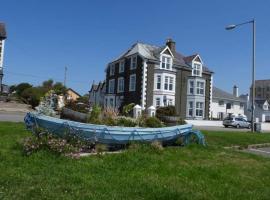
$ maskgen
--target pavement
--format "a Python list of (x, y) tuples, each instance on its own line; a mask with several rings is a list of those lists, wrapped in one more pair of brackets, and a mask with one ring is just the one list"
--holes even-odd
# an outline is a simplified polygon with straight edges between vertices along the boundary
[(23, 122), (24, 120), (24, 118), (26, 114), (25, 112), (10, 112), (0, 111), (0, 121), (16, 122)]
[(264, 147), (260, 148), (250, 148), (243, 151), (246, 152), (254, 154), (259, 155), (266, 157), (270, 157), (270, 147)]
[(24, 117), (26, 114), (26, 113), (31, 111), (32, 110), (30, 106), (29, 105), (15, 102), (0, 102), (0, 121), (18, 122), (22, 122), (24, 121)]

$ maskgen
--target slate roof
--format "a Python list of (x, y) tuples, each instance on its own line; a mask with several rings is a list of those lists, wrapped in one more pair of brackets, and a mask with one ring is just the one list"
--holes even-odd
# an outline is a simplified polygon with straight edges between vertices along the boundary
[(267, 80), (255, 80), (255, 86), (258, 87), (263, 87), (270, 86), (270, 79), (265, 79)]
[(0, 22), (0, 39), (6, 39), (7, 35), (6, 33), (5, 24)]
[[(126, 57), (130, 56), (136, 53), (147, 59), (155, 61), (159, 61), (159, 55), (166, 47), (167, 46), (162, 46), (160, 47), (153, 45), (138, 42), (134, 44), (130, 48), (118, 57), (111, 62), (112, 63), (118, 61), (123, 58)], [(174, 64), (179, 66), (191, 68), (190, 63), (198, 54), (195, 54), (191, 56), (187, 56), (187, 57), (178, 52), (173, 52), (174, 58), (173, 63), (174, 61)], [(210, 72), (208, 73), (213, 73), (208, 67), (204, 66), (203, 67), (203, 71)]]
[(255, 102), (256, 104), (261, 106), (262, 105), (266, 102), (268, 103), (269, 102), (265, 99), (263, 99), (257, 100), (259, 99), (255, 100)]
[(98, 85), (96, 84), (92, 84), (92, 86), (89, 92), (94, 91), (92, 90), (96, 91), (98, 87)]
[(237, 97), (235, 97), (235, 96), (231, 94), (216, 87), (213, 87), (213, 99), (221, 99), (221, 100), (223, 99), (228, 100), (241, 102), (245, 102), (244, 99)]

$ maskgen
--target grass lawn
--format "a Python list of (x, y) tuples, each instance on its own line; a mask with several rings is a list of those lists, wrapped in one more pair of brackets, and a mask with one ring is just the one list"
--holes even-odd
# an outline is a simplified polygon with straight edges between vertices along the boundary
[(270, 142), (270, 134), (261, 134), (222, 132), (204, 132), (209, 146), (205, 147), (194, 145), (181, 148), (170, 147), (158, 152), (146, 147), (138, 150), (130, 150), (122, 154), (118, 154), (88, 157), (75, 160), (44, 151), (40, 151), (28, 157), (23, 156), (19, 141), (31, 134), (24, 130), (24, 125), (20, 123), (0, 123), (0, 199), (107, 199), (162, 199), (166, 200), (177, 199), (270, 199), (270, 159), (254, 155), (223, 149), (224, 146), (253, 144)]

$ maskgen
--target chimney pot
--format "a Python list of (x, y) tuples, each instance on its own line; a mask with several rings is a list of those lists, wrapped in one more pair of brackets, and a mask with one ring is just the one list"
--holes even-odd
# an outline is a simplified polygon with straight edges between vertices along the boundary
[(168, 38), (166, 42), (166, 45), (169, 47), (173, 54), (176, 52), (176, 44), (173, 40), (172, 38)]

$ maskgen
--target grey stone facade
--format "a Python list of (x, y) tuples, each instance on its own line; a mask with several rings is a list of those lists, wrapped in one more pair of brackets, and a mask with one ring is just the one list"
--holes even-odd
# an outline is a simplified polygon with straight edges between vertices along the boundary
[[(153, 106), (175, 105), (177, 114), (183, 118), (187, 118), (188, 116), (187, 110), (188, 104), (191, 100), (194, 101), (194, 118), (208, 119), (211, 102), (211, 80), (213, 72), (206, 67), (198, 54), (186, 57), (176, 51), (176, 43), (170, 39), (165, 45), (161, 47), (140, 43), (135, 44), (118, 58), (109, 63), (105, 71), (106, 73), (106, 91), (104, 105), (107, 106), (112, 106), (121, 109), (124, 104), (134, 103), (146, 108)], [(194, 94), (188, 94), (189, 88), (189, 79), (202, 80), (200, 81), (195, 81)], [(133, 83), (130, 79), (132, 74), (136, 75), (136, 86), (134, 91), (130, 91), (130, 88)], [(124, 88), (123, 92), (118, 92), (118, 79), (124, 79)], [(135, 56), (136, 58), (136, 67), (131, 70), (131, 65)], [(124, 72), (119, 72), (119, 68), (123, 66), (120, 62), (124, 62)], [(195, 106), (200, 105), (200, 110)], [(196, 93), (202, 91), (200, 95)], [(199, 112), (200, 116), (196, 117)], [(202, 87), (200, 91), (198, 87)], [(121, 85), (119, 87), (123, 84), (120, 80)]]

